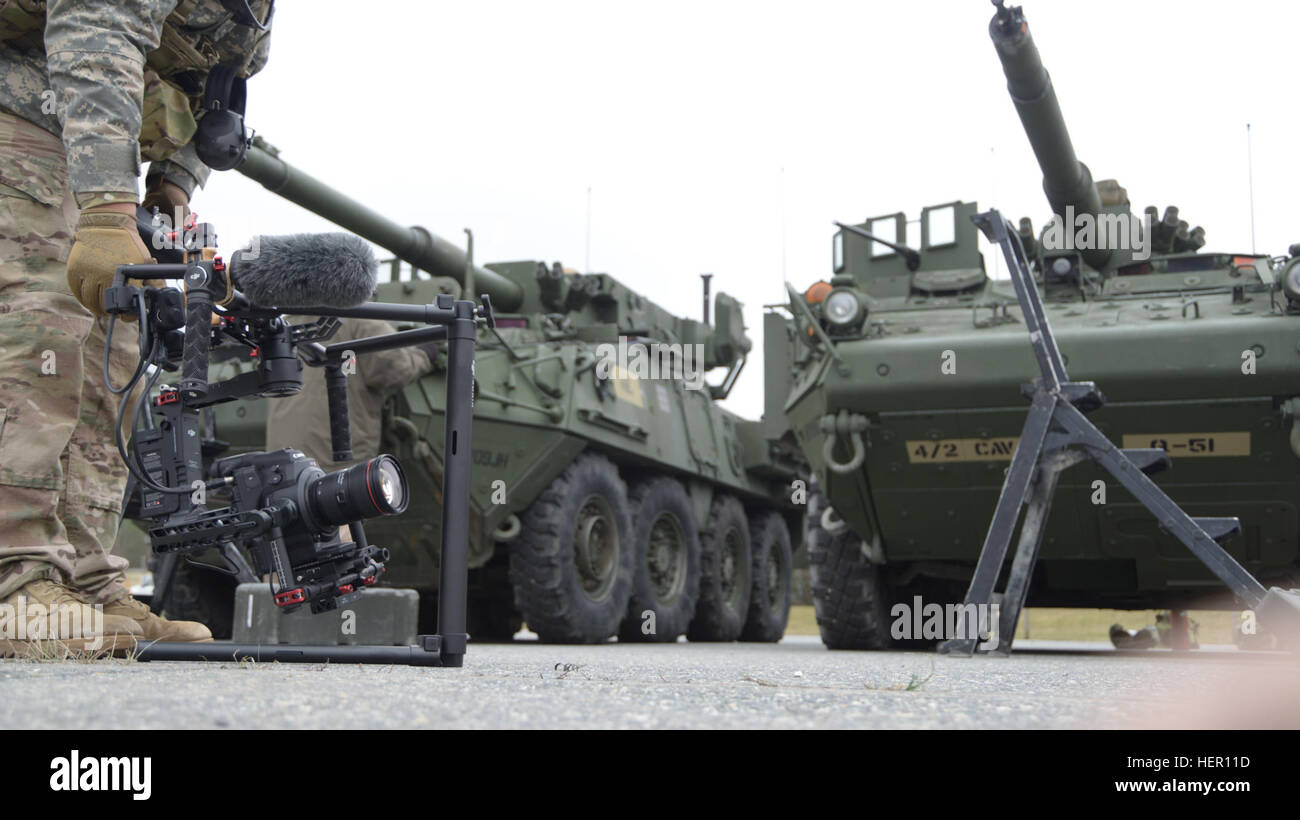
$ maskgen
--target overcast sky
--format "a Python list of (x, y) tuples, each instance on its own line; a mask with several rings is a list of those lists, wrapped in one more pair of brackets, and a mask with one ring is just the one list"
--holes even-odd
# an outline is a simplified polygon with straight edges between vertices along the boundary
[[(541, 259), (586, 268), (587, 190), (591, 188), (590, 270), (609, 273), (673, 312), (699, 315), (699, 272), (715, 273), (714, 286), (743, 300), (755, 354), (727, 405), (754, 419), (762, 409), (761, 306), (783, 300), (783, 277), (799, 287), (830, 276), (831, 220), (847, 221), (964, 198), (1042, 223), (1048, 215), (1039, 173), (1008, 96), (986, 28), (993, 9), (986, 0), (805, 0), (801, 2), (579, 2), (575, 0), (374, 1), (278, 0), (269, 66), (249, 86), (248, 123), (282, 150), (284, 159), (404, 223), (423, 225), (459, 245), (472, 227), (478, 262)], [(1119, 178), (1135, 206), (1178, 204), (1185, 219), (1206, 228), (1209, 249), (1250, 251), (1246, 123), (1252, 123), (1257, 248), (1276, 255), (1300, 239), (1294, 200), (1300, 179), (1295, 37), (1300, 28), (1300, 3), (1026, 0), (1025, 11), (1067, 118), (1077, 152), (1098, 179)], [(231, 250), (255, 233), (330, 230), (327, 224), (232, 171), (214, 175), (194, 204)]]

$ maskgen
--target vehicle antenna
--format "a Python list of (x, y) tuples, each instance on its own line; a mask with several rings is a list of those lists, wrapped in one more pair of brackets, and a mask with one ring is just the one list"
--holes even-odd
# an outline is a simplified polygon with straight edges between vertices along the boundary
[(1247, 122), (1246, 127), (1248, 162), (1248, 177), (1250, 217), (1251, 248), (1252, 254), (1256, 254), (1255, 215), (1253, 185), (1253, 153), (1252, 148), (1251, 125)]
[(591, 273), (590, 253), (591, 243), (591, 200), (592, 189), (588, 185), (587, 192), (586, 227), (585, 244), (585, 255), (584, 272)]

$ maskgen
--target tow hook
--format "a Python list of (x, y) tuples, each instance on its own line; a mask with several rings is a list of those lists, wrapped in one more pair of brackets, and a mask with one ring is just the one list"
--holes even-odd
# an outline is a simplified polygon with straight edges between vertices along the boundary
[[(841, 474), (851, 473), (860, 468), (865, 458), (865, 446), (861, 434), (867, 429), (869, 422), (866, 416), (859, 414), (852, 414), (842, 408), (837, 414), (827, 414), (819, 420), (820, 431), (827, 436), (823, 451), (823, 458), (828, 468), (833, 472)], [(839, 462), (835, 460), (833, 452), (841, 435), (849, 438), (852, 449), (852, 458), (847, 462)]]

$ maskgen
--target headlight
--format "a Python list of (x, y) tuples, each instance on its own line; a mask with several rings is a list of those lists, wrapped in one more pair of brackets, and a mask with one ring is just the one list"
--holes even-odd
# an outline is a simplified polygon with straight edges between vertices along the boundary
[(1290, 260), (1283, 273), (1282, 278), (1283, 289), (1288, 299), (1294, 302), (1300, 302), (1300, 258)]
[(828, 295), (823, 304), (823, 313), (830, 322), (837, 326), (845, 326), (857, 319), (862, 312), (862, 304), (858, 297), (853, 291), (845, 289), (837, 289)]

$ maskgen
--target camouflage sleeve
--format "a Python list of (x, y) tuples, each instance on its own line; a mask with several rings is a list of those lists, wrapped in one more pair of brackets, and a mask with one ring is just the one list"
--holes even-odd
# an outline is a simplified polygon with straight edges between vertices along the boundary
[(147, 184), (152, 185), (158, 177), (179, 187), (192, 197), (195, 187), (202, 187), (206, 182), (211, 170), (198, 158), (195, 146), (191, 143), (183, 146), (167, 159), (162, 161), (151, 162), (146, 176)]
[(176, 0), (49, 0), (45, 34), (47, 68), (55, 97), (67, 155), (71, 186), (81, 207), (106, 201), (138, 199), (139, 144), (145, 54), (158, 46), (163, 22), (176, 5)]
[(247, 75), (251, 76), (261, 71), (265, 66), (268, 60), (269, 52), (271, 31), (268, 27), (268, 30), (259, 34), (258, 39), (253, 51), (253, 55), (248, 65), (247, 71)]
[[(400, 348), (357, 356), (357, 374), (363, 381), (368, 389), (377, 390), (400, 389), (431, 370), (432, 366), (428, 357), (424, 352), (414, 348)], [(362, 337), (380, 335), (394, 331), (393, 326), (386, 322), (376, 321), (367, 322)]]

